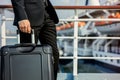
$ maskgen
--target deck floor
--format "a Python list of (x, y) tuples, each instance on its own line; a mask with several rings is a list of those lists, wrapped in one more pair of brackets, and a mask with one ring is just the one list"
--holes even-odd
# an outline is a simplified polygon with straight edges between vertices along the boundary
[(120, 74), (116, 73), (79, 73), (77, 77), (75, 79), (72, 74), (72, 73), (58, 73), (58, 79), (56, 80), (120, 80)]

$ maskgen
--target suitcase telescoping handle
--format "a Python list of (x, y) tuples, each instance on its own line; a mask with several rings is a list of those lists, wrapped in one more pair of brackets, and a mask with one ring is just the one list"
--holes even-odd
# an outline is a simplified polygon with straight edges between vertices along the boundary
[[(34, 30), (32, 29), (31, 33), (32, 39), (32, 43), (35, 44), (35, 39)], [(20, 30), (17, 30), (17, 35), (18, 43), (20, 43)]]
[[(31, 36), (32, 36), (32, 43), (20, 43), (20, 31), (19, 30), (17, 30), (17, 38), (18, 38), (18, 44), (14, 45), (19, 48), (22, 48), (18, 50), (23, 53), (30, 52), (34, 50), (34, 48), (36, 47), (36, 44), (35, 44), (35, 36), (34, 36), (34, 30), (32, 29), (32, 31), (31, 31)], [(27, 47), (26, 49), (25, 47)], [(24, 48), (25, 48), (25, 49)]]

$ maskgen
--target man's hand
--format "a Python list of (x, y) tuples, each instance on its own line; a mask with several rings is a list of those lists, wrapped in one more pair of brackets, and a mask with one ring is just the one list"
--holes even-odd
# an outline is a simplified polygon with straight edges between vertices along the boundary
[(31, 28), (29, 20), (22, 20), (18, 22), (19, 28), (22, 32), (29, 33), (31, 33)]

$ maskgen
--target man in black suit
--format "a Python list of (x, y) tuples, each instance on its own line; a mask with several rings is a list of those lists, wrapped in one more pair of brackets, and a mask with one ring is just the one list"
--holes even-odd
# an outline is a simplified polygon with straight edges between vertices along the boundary
[(58, 67), (59, 57), (59, 53), (57, 47), (57, 45), (56, 40), (57, 42), (56, 35), (57, 37), (56, 32), (55, 23), (59, 23), (57, 22), (59, 21), (56, 13), (52, 5), (49, 0), (11, 0), (15, 16), (14, 21), (14, 25), (17, 26), (20, 31), (20, 42), (23, 43), (31, 43), (31, 29), (34, 29), (35, 35), (35, 41), (37, 45), (38, 41), (39, 40), (41, 44), (48, 44), (52, 46), (54, 59), (54, 66), (55, 80), (56, 80), (57, 76)]

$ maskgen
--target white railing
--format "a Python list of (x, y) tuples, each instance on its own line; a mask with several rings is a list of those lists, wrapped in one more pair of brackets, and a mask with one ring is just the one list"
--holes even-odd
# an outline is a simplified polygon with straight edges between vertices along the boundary
[[(88, 19), (89, 18), (83, 19), (78, 19), (78, 15), (76, 10), (81, 9), (120, 9), (120, 6), (55, 6), (56, 9), (66, 9), (64, 10), (68, 9), (72, 9), (75, 10), (75, 14), (74, 19), (60, 19), (60, 22), (65, 21), (73, 21), (75, 23), (74, 26), (74, 35), (69, 37), (70, 36), (62, 36), (64, 37), (60, 36), (56, 37), (59, 39), (63, 38), (61, 39), (72, 39), (74, 40), (73, 51), (73, 56), (71, 57), (59, 57), (62, 59), (73, 59), (73, 72), (74, 80), (78, 80), (80, 79), (77, 79), (78, 71), (78, 59), (120, 59), (120, 57), (82, 57), (78, 56), (78, 49), (77, 51), (78, 47), (78, 40), (81, 39), (120, 39), (120, 37), (82, 37), (78, 36), (78, 21), (120, 21), (120, 19), (90, 19), (92, 18)], [(10, 37), (6, 36), (5, 31), (6, 33), (6, 24), (5, 26), (6, 21), (13, 21), (13, 18), (8, 18), (6, 17), (4, 12), (6, 8), (7, 9), (10, 8), (11, 10), (12, 6), (0, 6), (1, 10), (1, 22), (2, 20), (0, 28), (1, 32), (1, 37), (0, 35), (1, 42), (1, 46), (7, 45), (6, 44), (6, 38), (18, 38), (16, 37), (12, 37), (12, 36)]]

